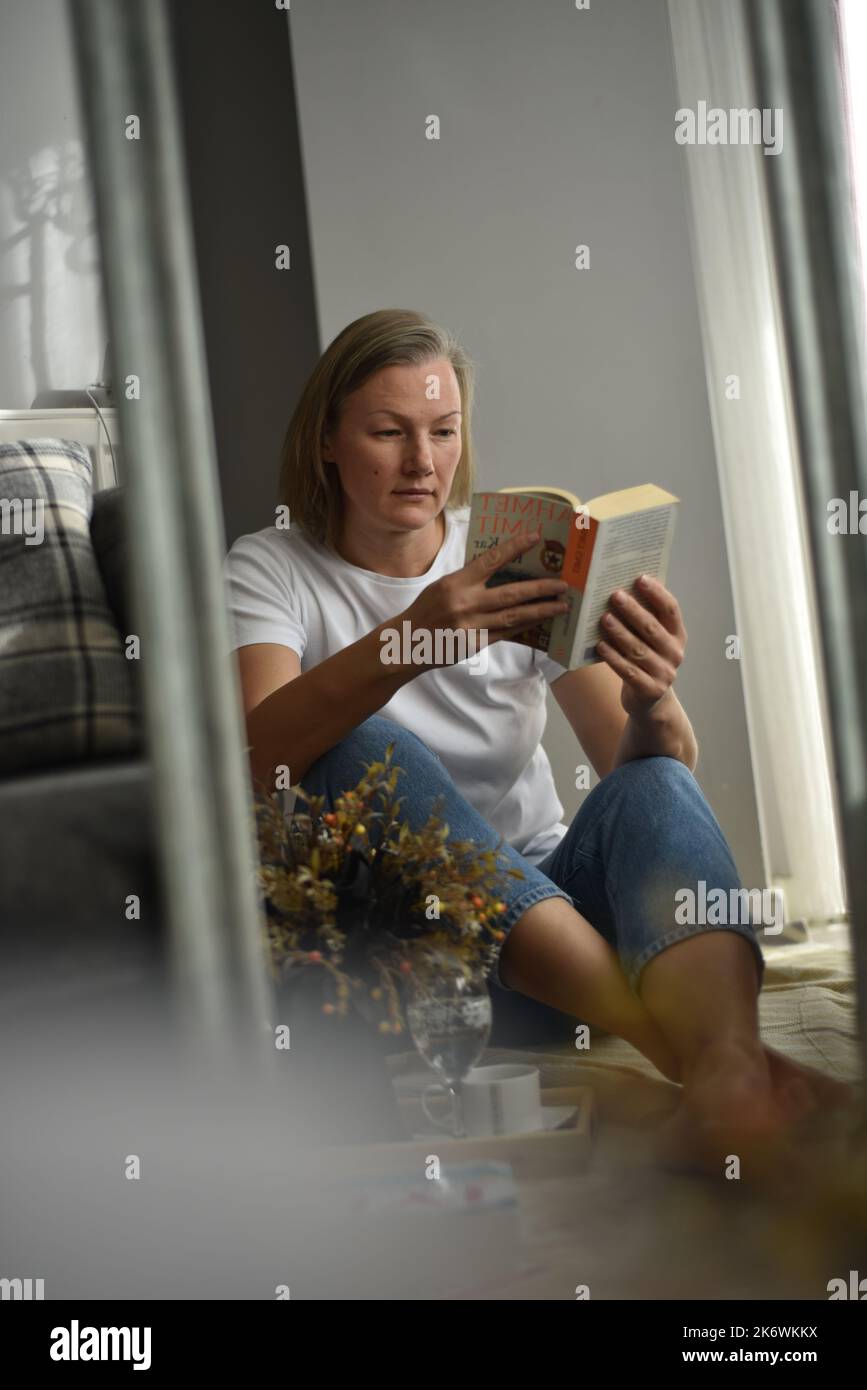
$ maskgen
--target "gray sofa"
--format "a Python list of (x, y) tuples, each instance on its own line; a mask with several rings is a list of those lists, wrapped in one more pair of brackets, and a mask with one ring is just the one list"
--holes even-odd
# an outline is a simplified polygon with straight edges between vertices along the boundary
[[(102, 995), (124, 989), (139, 992), (159, 983), (163, 915), (154, 840), (151, 771), (143, 748), (129, 756), (72, 762), (0, 778), (0, 1002), (4, 1015), (26, 1008), (35, 990), (43, 1002), (53, 997), (83, 997), (94, 991)], [(129, 617), (120, 488), (96, 493), (89, 530), (110, 604), (122, 634), (135, 629)], [(141, 900), (140, 918), (128, 918), (125, 904), (132, 893)]]

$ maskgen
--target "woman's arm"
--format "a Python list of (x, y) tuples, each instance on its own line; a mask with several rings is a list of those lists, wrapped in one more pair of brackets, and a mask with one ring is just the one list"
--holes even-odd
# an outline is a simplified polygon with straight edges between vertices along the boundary
[(669, 688), (657, 704), (647, 711), (629, 717), (615, 757), (615, 767), (637, 758), (655, 756), (667, 756), (683, 763), (693, 772), (698, 763), (698, 744), (690, 721), (673, 690)]
[(274, 790), (276, 767), (287, 765), (291, 782), (298, 783), (316, 760), (360, 723), (381, 708), (398, 690), (418, 673), (418, 669), (384, 664), (381, 660), (380, 627), (302, 675), (299, 654), (285, 646), (263, 643), (243, 647), (237, 652), (252, 777), (264, 790)]
[(567, 672), (550, 686), (599, 777), (626, 762), (646, 756), (671, 756), (694, 771), (698, 758), (698, 747), (692, 726), (671, 685), (683, 658), (687, 635), (676, 599), (656, 580), (637, 585), (641, 597), (618, 590), (602, 623), (607, 637), (596, 646), (603, 663)]
[(697, 761), (697, 744), (689, 719), (671, 688), (649, 712), (626, 715), (621, 699), (622, 681), (609, 666), (601, 663), (565, 673), (551, 684), (551, 690), (597, 774), (601, 778), (620, 765), (636, 758), (661, 755), (673, 757), (694, 771)]
[(462, 568), (428, 585), (404, 613), (395, 616), (309, 671), (302, 673), (298, 654), (286, 646), (268, 643), (252, 644), (239, 650), (239, 667), (253, 780), (267, 790), (273, 789), (276, 767), (286, 765), (292, 782), (299, 782), (315, 761), (372, 714), (376, 713), (406, 684), (429, 668), (426, 664), (388, 664), (382, 661), (382, 633), (409, 620), (413, 631), (488, 631), (490, 645), (565, 609), (560, 594), (567, 586), (557, 579), (540, 579), (487, 588), (486, 581), (492, 573), (539, 541), (538, 533), (496, 545)]
[(550, 689), (566, 717), (591, 765), (601, 779), (617, 765), (615, 757), (629, 719), (620, 702), (621, 681), (607, 665), (600, 663), (567, 672), (552, 682)]

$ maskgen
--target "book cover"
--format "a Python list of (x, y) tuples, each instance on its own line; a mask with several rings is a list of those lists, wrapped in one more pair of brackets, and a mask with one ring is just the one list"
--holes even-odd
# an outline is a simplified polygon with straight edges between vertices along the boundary
[(545, 652), (570, 670), (600, 660), (594, 649), (600, 638), (599, 620), (607, 607), (612, 591), (619, 587), (630, 589), (641, 572), (664, 581), (672, 542), (678, 498), (653, 484), (616, 491), (582, 505), (576, 496), (561, 489), (505, 489), (474, 494), (468, 532), (466, 558), (468, 562), (492, 546), (537, 528), (542, 532), (540, 543), (499, 570), (487, 581), (488, 587), (542, 577), (563, 578), (570, 586), (563, 596), (570, 602), (569, 611), (546, 620), (508, 638)]

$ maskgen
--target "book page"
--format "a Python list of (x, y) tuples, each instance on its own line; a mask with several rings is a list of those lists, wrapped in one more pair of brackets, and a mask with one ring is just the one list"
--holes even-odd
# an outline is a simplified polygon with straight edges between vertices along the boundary
[(610, 519), (601, 524), (588, 579), (571, 665), (575, 667), (597, 660), (595, 646), (602, 636), (599, 626), (600, 619), (608, 607), (611, 593), (618, 587), (630, 591), (640, 574), (645, 573), (664, 582), (667, 569), (676, 516), (676, 506), (672, 505)]
[(650, 510), (663, 505), (673, 505), (679, 500), (675, 495), (654, 484), (643, 484), (618, 490), (590, 500), (586, 505), (590, 515), (602, 520), (619, 516), (631, 515), (643, 510)]

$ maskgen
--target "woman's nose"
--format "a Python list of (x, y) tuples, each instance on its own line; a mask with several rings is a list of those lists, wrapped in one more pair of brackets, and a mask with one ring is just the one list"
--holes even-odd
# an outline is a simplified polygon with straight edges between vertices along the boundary
[(411, 442), (404, 465), (411, 469), (415, 468), (424, 473), (432, 471), (432, 453), (429, 442), (422, 440)]

